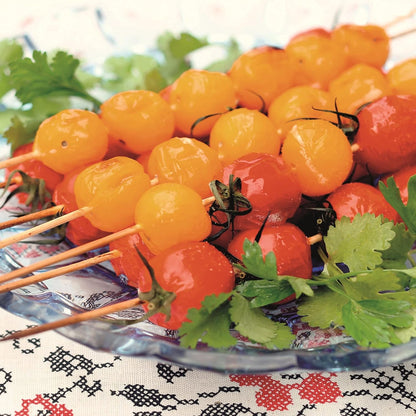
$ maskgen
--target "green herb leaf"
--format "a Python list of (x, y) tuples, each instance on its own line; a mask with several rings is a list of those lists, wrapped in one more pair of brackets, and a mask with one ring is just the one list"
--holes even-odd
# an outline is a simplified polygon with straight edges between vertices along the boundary
[(263, 344), (272, 341), (277, 334), (276, 331), (276, 326), (273, 321), (266, 317), (262, 310), (257, 308), (252, 308), (249, 301), (239, 294), (235, 294), (230, 301), (231, 306), (230, 311), (231, 319), (235, 324), (236, 330), (242, 335), (257, 343)]
[(401, 342), (394, 332), (391, 322), (404, 322), (405, 319), (403, 315), (404, 310), (409, 308), (408, 302), (396, 302), (386, 303), (386, 301), (377, 301), (375, 300), (370, 303), (367, 301), (350, 301), (342, 307), (342, 315), (346, 333), (352, 336), (359, 345), (367, 347), (382, 348), (387, 348), (394, 344), (400, 344)]
[(11, 152), (12, 152), (22, 145), (32, 142), (35, 136), (37, 130), (41, 122), (40, 120), (31, 120), (24, 123), (18, 116), (13, 116), (11, 120), (11, 125), (3, 132), (3, 136), (7, 139), (8, 143), (11, 144)]
[(380, 266), (387, 269), (394, 269), (407, 268), (408, 256), (409, 252), (412, 248), (413, 244), (415, 240), (415, 236), (409, 231), (403, 223), (394, 224), (392, 229), (395, 233), (395, 237), (390, 242), (390, 247), (382, 252), (382, 257), (383, 261)]
[(81, 61), (64, 51), (58, 51), (53, 57), (49, 64), (46, 52), (42, 52), (35, 50), (31, 59), (27, 57), (13, 61), (10, 65), (12, 83), (16, 90), (16, 96), (23, 104), (30, 103), (37, 97), (48, 95), (54, 95), (80, 97), (91, 102), (98, 108), (101, 103), (89, 94), (79, 80), (76, 78), (75, 73)]
[(298, 307), (298, 314), (302, 317), (301, 320), (308, 323), (312, 327), (318, 327), (323, 329), (335, 326), (336, 327), (343, 326), (342, 311), (342, 307), (348, 302), (348, 298), (327, 288), (320, 288), (318, 292), (312, 297), (301, 298)]
[(400, 195), (400, 191), (395, 182), (393, 176), (388, 178), (385, 185), (382, 181), (379, 181), (379, 188), (387, 201), (398, 213), (409, 229), (411, 233), (416, 234), (416, 216), (414, 215), (416, 211), (416, 174), (409, 179), (407, 187), (408, 189), (408, 200), (407, 205), (404, 205)]
[(344, 217), (336, 221), (335, 226), (330, 226), (327, 235), (324, 240), (328, 254), (328, 260), (333, 264), (340, 263), (344, 263), (349, 267), (350, 271), (359, 271), (369, 269), (373, 269), (382, 263), (382, 256), (380, 252), (390, 248), (390, 242), (395, 236), (392, 222), (383, 222), (382, 216), (376, 217), (372, 214), (367, 213), (363, 215), (357, 214), (351, 222), (349, 218)]
[(243, 244), (243, 248), (244, 252), (242, 258), (244, 265), (243, 270), (250, 274), (251, 274), (260, 278), (271, 280), (276, 280), (277, 274), (276, 258), (273, 252), (269, 252), (263, 257), (262, 250), (260, 246), (256, 241), (252, 242), (248, 239), (246, 239)]
[(276, 334), (274, 338), (267, 342), (262, 344), (269, 349), (276, 349), (274, 348), (283, 349), (290, 348), (291, 345), (296, 338), (296, 336), (292, 333), (290, 328), (286, 325), (279, 322), (275, 322), (275, 330)]
[(237, 286), (236, 289), (238, 293), (247, 298), (253, 298), (250, 302), (252, 307), (260, 307), (273, 304), (280, 301), (293, 294), (293, 290), (290, 284), (286, 281), (275, 281), (260, 279), (258, 280), (249, 280)]
[(210, 346), (216, 348), (227, 348), (236, 344), (236, 339), (230, 333), (231, 318), (228, 311), (229, 307), (227, 300), (231, 295), (231, 293), (222, 293), (224, 294), (207, 296), (204, 300), (200, 309), (193, 308), (188, 311), (187, 318), (192, 322), (184, 322), (179, 329), (180, 342), (181, 346), (186, 347), (194, 348), (199, 341), (205, 342)]

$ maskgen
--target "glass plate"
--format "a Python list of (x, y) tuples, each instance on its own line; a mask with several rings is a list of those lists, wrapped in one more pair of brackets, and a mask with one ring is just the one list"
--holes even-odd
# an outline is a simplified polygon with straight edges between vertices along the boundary
[[(336, 371), (361, 370), (396, 364), (416, 357), (416, 339), (406, 344), (383, 350), (370, 350), (361, 348), (337, 329), (323, 330), (309, 327), (300, 321), (296, 313), (296, 303), (292, 302), (271, 312), (275, 319), (286, 322), (297, 336), (290, 349), (269, 351), (240, 339), (235, 347), (225, 350), (217, 350), (200, 343), (195, 350), (180, 347), (175, 333), (148, 322), (137, 323), (126, 326), (120, 324), (120, 320), (131, 321), (140, 317), (144, 311), (139, 307), (107, 316), (99, 320), (89, 321), (56, 330), (62, 335), (91, 348), (120, 355), (153, 358), (182, 366), (229, 373), (250, 373), (254, 374), (292, 369)], [(0, 307), (12, 313), (38, 323), (50, 322), (91, 309), (133, 298), (137, 291), (114, 274), (110, 263), (103, 263), (89, 268), (53, 278), (38, 284), (34, 284), (0, 295)], [(0, 251), (0, 272), (4, 273), (33, 263), (72, 247), (69, 242), (63, 242), (58, 245), (37, 244), (24, 241), (7, 247)], [(15, 212), (19, 207), (12, 204), (0, 211), (0, 222), (10, 217), (10, 212)], [(34, 225), (28, 224), (0, 232), (1, 239)], [(86, 255), (73, 258), (58, 265), (68, 264), (105, 251), (107, 246)]]
[[(233, 348), (226, 350), (216, 350), (201, 344), (194, 350), (180, 347), (175, 333), (146, 322), (122, 327), (116, 320), (135, 320), (143, 314), (139, 307), (97, 320), (82, 323), (57, 330), (63, 336), (94, 349), (126, 356), (151, 358), (187, 367), (229, 373), (248, 373), (255, 374), (292, 369), (332, 371), (361, 370), (397, 364), (416, 357), (416, 339), (408, 343), (383, 350), (370, 350), (361, 348), (338, 330), (323, 330), (309, 327), (298, 319), (294, 302), (272, 312), (276, 318), (288, 323), (296, 335), (296, 339), (290, 349), (274, 351), (266, 350), (242, 340)], [(113, 3), (104, 1), (97, 5), (63, 8), (60, 4), (52, 11), (49, 3), (47, 12), (39, 9), (37, 18), (27, 20), (19, 12), (10, 17), (12, 26), (21, 31), (15, 34), (28, 42), (29, 48), (35, 47), (45, 50), (59, 48), (75, 52), (92, 63), (101, 63), (104, 56), (127, 51), (142, 53), (161, 30), (157, 23), (150, 19), (151, 31), (133, 21), (138, 15), (125, 11), (137, 7), (137, 2), (128, 2), (116, 8), (121, 17), (114, 15)], [(126, 285), (112, 272), (111, 265), (103, 264), (0, 295), (0, 308), (38, 323), (51, 322), (87, 310), (129, 299), (135, 296), (135, 289)], [(365, 23), (371, 18), (374, 23), (383, 23), (412, 9), (412, 1), (404, 1), (399, 4), (385, 0), (374, 8), (369, 0), (346, 2), (314, 2), (309, 5), (299, 0), (277, 2), (261, 1), (264, 17), (263, 24), (247, 29), (248, 38), (241, 36), (237, 38), (248, 48), (256, 38), (261, 43), (285, 44), (290, 36), (300, 31), (319, 25), (330, 27), (335, 20), (354, 23)], [(175, 13), (165, 10), (169, 18), (163, 18), (163, 29), (192, 31), (197, 35), (205, 35), (204, 30), (217, 30), (223, 40), (240, 31), (242, 17), (231, 7), (229, 16), (224, 2), (212, 0), (206, 3), (207, 11), (216, 14), (201, 21), (196, 18), (201, 15), (192, 2), (181, 0)], [(22, 242), (0, 250), (0, 273), (4, 273), (68, 249), (70, 245), (67, 241), (55, 246)], [(409, 37), (395, 43), (387, 67), (408, 56), (408, 50), (413, 50), (413, 39)], [(83, 37), (81, 42), (57, 29), (76, 26)], [(0, 232), (1, 239), (26, 227), (20, 226)], [(153, 17), (160, 15), (160, 7), (155, 2), (156, 14), (150, 9), (147, 1), (144, 9)], [(15, 207), (0, 210), (0, 221), (4, 221)], [(1, 33), (3, 37), (11, 35), (6, 24)], [(8, 152), (2, 145), (0, 149), (0, 159)], [(46, 27), (51, 25), (55, 35), (51, 37)], [(236, 17), (235, 27), (229, 22)], [(136, 28), (143, 27), (144, 31), (139, 33)], [(125, 30), (129, 24), (135, 29)], [(134, 38), (123, 38), (122, 33)], [(165, 27), (169, 21), (174, 27)], [(216, 28), (206, 22), (215, 22)], [(248, 21), (254, 22), (250, 13)], [(140, 16), (147, 23), (148, 17)], [(96, 18), (98, 24), (90, 24)], [(406, 22), (414, 26), (414, 20)], [(53, 12), (54, 20), (48, 17)], [(77, 257), (73, 262), (85, 257)], [(31, 9), (27, 12), (36, 13)]]

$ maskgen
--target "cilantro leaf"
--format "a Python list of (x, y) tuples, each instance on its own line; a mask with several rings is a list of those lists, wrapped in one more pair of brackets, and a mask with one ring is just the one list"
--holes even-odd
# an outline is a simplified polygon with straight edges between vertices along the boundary
[(236, 289), (241, 295), (247, 298), (253, 298), (250, 302), (252, 307), (262, 307), (282, 300), (291, 295), (293, 292), (291, 285), (286, 281), (281, 281), (277, 280), (273, 281), (269, 280), (260, 279), (258, 280), (249, 280), (237, 286)]
[(350, 301), (342, 307), (342, 315), (346, 333), (354, 338), (354, 339), (360, 346), (379, 348), (387, 348), (393, 344), (401, 344), (400, 339), (396, 336), (391, 323), (405, 323), (407, 318), (404, 315), (404, 310), (409, 308), (408, 302), (396, 302), (386, 303), (386, 301), (380, 301), (374, 300), (372, 301)]
[(296, 337), (288, 326), (282, 323), (278, 322), (274, 322), (276, 335), (269, 341), (262, 344), (269, 349), (277, 348), (280, 349), (284, 349), (289, 348)]
[(258, 277), (270, 280), (275, 280), (277, 275), (276, 257), (273, 252), (269, 252), (263, 257), (262, 250), (260, 246), (256, 241), (252, 242), (248, 239), (245, 239), (243, 246), (244, 253), (242, 257), (244, 265), (242, 269), (248, 273)]
[(335, 326), (343, 326), (342, 311), (342, 307), (348, 302), (348, 298), (325, 287), (320, 289), (316, 296), (311, 297), (301, 298), (298, 307), (298, 313), (301, 317), (302, 321), (307, 323), (312, 327), (318, 327), (323, 329)]
[(9, 67), (10, 63), (17, 59), (20, 59), (23, 55), (23, 49), (21, 45), (16, 41), (11, 39), (5, 39), (0, 41), (0, 97), (4, 96), (7, 92), (13, 89), (13, 88), (9, 74)]
[(396, 223), (398, 224), (394, 224), (392, 229), (395, 233), (395, 237), (390, 242), (390, 247), (382, 252), (382, 257), (383, 261), (381, 267), (388, 269), (394, 269), (407, 268), (406, 262), (408, 261), (408, 256), (409, 252), (412, 248), (413, 244), (415, 240), (415, 236), (406, 228), (405, 224), (401, 223)]
[(181, 346), (186, 347), (194, 348), (200, 340), (215, 348), (226, 348), (235, 345), (236, 340), (229, 332), (231, 321), (228, 311), (230, 305), (226, 302), (231, 293), (221, 293), (223, 294), (207, 296), (204, 300), (200, 309), (193, 308), (188, 311), (187, 317), (190, 321), (182, 324), (179, 330), (180, 342)]
[(392, 175), (388, 178), (385, 185), (382, 181), (379, 181), (379, 188), (387, 201), (398, 213), (409, 229), (411, 233), (416, 234), (416, 218), (414, 214), (416, 211), (416, 174), (409, 179), (407, 187), (408, 189), (408, 200), (407, 205), (404, 205), (400, 195), (400, 191)]
[(32, 142), (35, 136), (37, 130), (42, 120), (30, 120), (24, 123), (19, 116), (16, 115), (11, 118), (11, 124), (3, 133), (3, 135), (11, 145), (11, 152), (12, 152), (22, 145)]
[(413, 321), (411, 326), (407, 328), (401, 328), (395, 329), (395, 333), (397, 337), (401, 340), (402, 343), (406, 343), (410, 341), (411, 339), (416, 337), (416, 307), (412, 307), (408, 312), (413, 318)]
[(324, 238), (329, 260), (332, 264), (341, 263), (346, 264), (351, 271), (357, 271), (369, 269), (373, 269), (382, 263), (382, 256), (380, 252), (390, 247), (390, 242), (395, 236), (392, 222), (383, 222), (382, 216), (376, 217), (372, 214), (367, 213), (363, 215), (357, 214), (351, 222), (349, 218), (344, 217), (336, 221), (335, 226), (330, 226), (327, 234)]
[(24, 104), (31, 103), (36, 97), (54, 94), (55, 95), (79, 97), (89, 101), (96, 107), (99, 107), (101, 103), (89, 94), (75, 75), (76, 70), (81, 62), (65, 51), (58, 51), (53, 57), (49, 64), (47, 53), (35, 50), (31, 59), (27, 57), (13, 61), (10, 65), (10, 75), (13, 85), (16, 90), (16, 97)]
[(252, 308), (249, 301), (239, 294), (235, 294), (230, 301), (231, 306), (230, 311), (231, 320), (235, 323), (236, 330), (242, 335), (257, 343), (263, 344), (269, 342), (275, 338), (276, 334), (276, 325), (271, 319), (267, 318), (261, 309), (256, 308)]

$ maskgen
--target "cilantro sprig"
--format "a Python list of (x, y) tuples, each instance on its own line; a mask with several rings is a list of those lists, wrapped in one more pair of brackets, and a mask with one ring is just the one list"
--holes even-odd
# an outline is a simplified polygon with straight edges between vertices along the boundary
[(356, 215), (353, 221), (345, 219), (337, 220), (324, 238), (325, 250), (319, 249), (324, 265), (323, 271), (309, 279), (303, 279), (291, 276), (281, 276), (277, 275), (276, 258), (273, 253), (263, 253), (258, 243), (245, 240), (243, 262), (235, 266), (254, 278), (239, 283), (232, 292), (218, 296), (207, 297), (201, 309), (192, 309), (188, 316), (190, 322), (184, 323), (179, 332), (182, 346), (194, 347), (199, 340), (212, 346), (226, 348), (236, 343), (238, 338), (230, 336), (228, 329), (230, 325), (242, 336), (267, 348), (289, 348), (294, 338), (288, 326), (270, 319), (267, 315), (267, 307), (295, 293), (300, 319), (313, 327), (327, 328), (339, 327), (358, 344), (364, 347), (382, 348), (408, 341), (416, 332), (415, 316), (416, 312), (416, 267), (408, 268), (404, 261), (411, 246), (410, 241), (414, 241), (412, 233), (402, 225), (395, 225), (381, 216), (377, 217), (372, 214)]

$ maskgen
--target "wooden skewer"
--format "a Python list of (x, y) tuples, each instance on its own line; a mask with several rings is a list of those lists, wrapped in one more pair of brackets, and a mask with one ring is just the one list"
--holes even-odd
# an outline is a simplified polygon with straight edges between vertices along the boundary
[(0, 169), (9, 168), (17, 165), (31, 159), (38, 159), (40, 155), (38, 152), (33, 151), (31, 152), (9, 158), (2, 161), (0, 161)]
[(416, 14), (416, 8), (415, 8), (411, 10), (406, 14), (401, 16), (400, 16), (383, 25), (383, 29), (387, 29), (409, 18)]
[(23, 240), (46, 231), (75, 219), (82, 217), (93, 208), (89, 207), (84, 207), (79, 209), (39, 225), (6, 238), (0, 241), (0, 249), (1, 249), (11, 244), (16, 243)]
[(133, 226), (114, 233), (110, 234), (101, 238), (70, 249), (66, 251), (44, 259), (30, 265), (9, 272), (0, 276), (0, 284), (20, 277), (25, 276), (35, 271), (71, 258), (106, 245), (113, 241), (123, 237), (137, 233), (143, 228), (139, 225), (135, 225)]
[(25, 278), (0, 285), (0, 293), (3, 293), (33, 284), (42, 282), (58, 276), (67, 274), (68, 273), (86, 268), (100, 263), (114, 259), (121, 256), (121, 252), (118, 250), (114, 250), (68, 265), (56, 268), (55, 269), (29, 276)]
[(64, 209), (64, 205), (57, 205), (52, 207), (39, 211), (18, 217), (0, 223), (0, 230), (8, 228), (31, 221), (44, 218), (50, 216), (54, 215), (58, 213)]
[[(92, 207), (84, 207), (39, 225), (6, 238), (0, 241), (0, 249), (12, 244), (19, 242), (28, 238), (46, 231), (75, 219), (82, 217), (93, 209)], [(204, 206), (210, 205), (211, 203), (215, 201), (215, 197), (214, 196), (208, 197), (202, 200)]]
[(16, 332), (0, 339), (0, 341), (4, 341), (18, 339), (32, 335), (38, 334), (46, 331), (53, 330), (63, 327), (98, 318), (106, 315), (138, 306), (144, 302), (138, 298), (129, 300), (106, 306), (89, 311), (80, 313), (57, 321), (40, 325)]
[(394, 40), (402, 37), (412, 33), (416, 32), (416, 27), (404, 31), (394, 35), (391, 35), (389, 36), (390, 40)]

